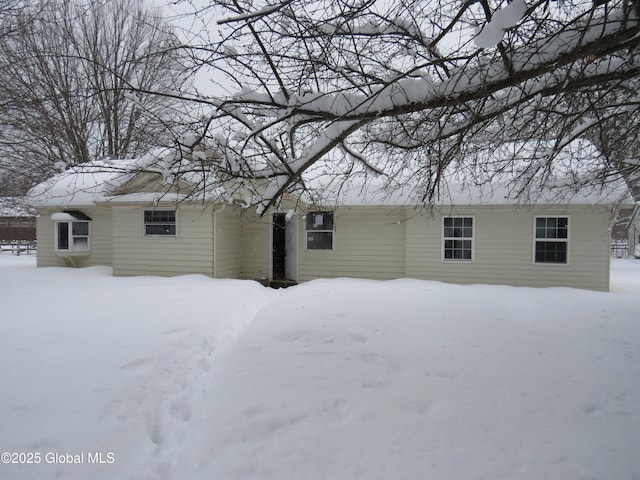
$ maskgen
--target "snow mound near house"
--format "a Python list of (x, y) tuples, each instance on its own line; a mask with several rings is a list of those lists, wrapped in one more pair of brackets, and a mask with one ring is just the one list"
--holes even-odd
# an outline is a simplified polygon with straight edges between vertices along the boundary
[(636, 478), (640, 473), (637, 461), (640, 413), (640, 336), (639, 309), (640, 263), (626, 260), (614, 262), (611, 294), (563, 288), (537, 289), (479, 285), (464, 286), (404, 279), (384, 282), (345, 279), (319, 280), (285, 290), (268, 290), (251, 281), (213, 280), (202, 276), (113, 278), (108, 268), (68, 269), (35, 269), (32, 259), (0, 254), (0, 361), (3, 366), (3, 394), (0, 398), (0, 451), (69, 454), (113, 452), (113, 463), (99, 465), (83, 463), (0, 464), (1, 478), (39, 479), (68, 478), (196, 479), (379, 479), (452, 478), (532, 479)]

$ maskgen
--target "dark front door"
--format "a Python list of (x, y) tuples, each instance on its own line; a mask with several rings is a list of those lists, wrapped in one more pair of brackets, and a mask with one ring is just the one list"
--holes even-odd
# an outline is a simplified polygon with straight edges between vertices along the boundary
[(272, 280), (284, 280), (286, 276), (286, 214), (273, 214), (272, 245)]

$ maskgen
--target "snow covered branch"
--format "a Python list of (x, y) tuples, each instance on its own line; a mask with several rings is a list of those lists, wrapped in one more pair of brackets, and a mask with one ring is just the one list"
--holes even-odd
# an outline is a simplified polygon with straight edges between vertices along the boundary
[[(531, 184), (524, 170), (543, 182), (557, 174), (558, 159), (575, 141), (586, 140), (601, 152), (600, 172), (591, 172), (593, 182), (615, 174), (622, 160), (637, 154), (638, 107), (637, 94), (640, 75), (640, 23), (637, 2), (618, 0), (595, 3), (579, 0), (556, 2), (523, 0), (466, 2), (389, 1), (382, 5), (372, 1), (336, 2), (325, 0), (255, 1), (243, 0), (216, 0), (212, 10), (224, 30), (222, 44), (207, 47), (207, 58), (197, 57), (198, 63), (226, 73), (232, 94), (219, 98), (210, 135), (219, 147), (226, 176), (269, 183), (256, 200), (262, 211), (305, 185), (305, 177), (319, 171), (349, 175), (385, 175), (399, 184), (407, 177), (424, 185), (426, 199), (431, 199), (444, 177), (472, 172), (478, 182), (509, 171), (515, 184)], [(613, 161), (602, 138), (609, 127), (611, 137), (630, 137)], [(202, 96), (199, 100), (211, 106), (213, 99)], [(566, 161), (559, 168), (567, 174)]]

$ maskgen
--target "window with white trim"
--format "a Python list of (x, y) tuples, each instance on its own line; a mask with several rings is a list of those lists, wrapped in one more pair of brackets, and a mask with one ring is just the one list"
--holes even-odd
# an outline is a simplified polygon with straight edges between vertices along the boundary
[(330, 211), (313, 211), (306, 214), (306, 237), (307, 249), (312, 250), (333, 250), (333, 240), (335, 228), (334, 219), (334, 213)]
[(534, 258), (534, 263), (568, 264), (569, 223), (569, 217), (535, 217), (535, 235)]
[(89, 252), (90, 248), (90, 226), (91, 218), (82, 212), (78, 211), (67, 211), (55, 213), (51, 217), (54, 222), (55, 228), (55, 251), (62, 253), (85, 252)]
[(144, 236), (176, 236), (176, 210), (144, 210), (143, 217), (144, 215)]
[(474, 221), (473, 217), (443, 217), (443, 261), (473, 261), (473, 235)]
[(89, 222), (85, 221), (74, 221), (72, 222), (56, 222), (56, 250), (61, 251), (89, 251)]

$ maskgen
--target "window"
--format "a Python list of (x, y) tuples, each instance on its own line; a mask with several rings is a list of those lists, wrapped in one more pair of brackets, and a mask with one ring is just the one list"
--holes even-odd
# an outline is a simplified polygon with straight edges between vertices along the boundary
[(89, 221), (74, 221), (72, 222), (56, 222), (56, 241), (56, 249), (60, 251), (89, 251)]
[(144, 210), (144, 236), (176, 236), (176, 210)]
[(473, 261), (473, 225), (474, 221), (473, 217), (443, 217), (443, 261)]
[(539, 263), (568, 264), (568, 251), (569, 217), (535, 217), (535, 241), (534, 262)]
[(79, 211), (64, 211), (66, 212), (55, 213), (51, 216), (55, 223), (55, 250), (59, 252), (89, 252), (90, 248), (89, 238), (90, 236), (90, 224), (91, 218)]
[(309, 212), (306, 217), (306, 229), (307, 249), (329, 250), (333, 250), (334, 216), (333, 212), (325, 211), (317, 211), (315, 212)]

